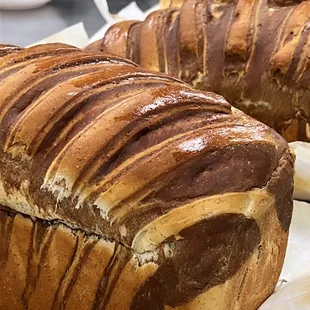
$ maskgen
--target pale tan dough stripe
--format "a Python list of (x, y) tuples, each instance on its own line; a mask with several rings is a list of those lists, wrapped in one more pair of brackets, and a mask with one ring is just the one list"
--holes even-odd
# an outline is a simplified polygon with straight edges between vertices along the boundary
[(193, 1), (186, 1), (180, 10), (180, 17), (179, 34), (180, 38), (179, 45), (180, 51), (184, 50), (188, 52), (188, 51), (192, 52), (197, 58), (199, 56), (198, 45), (199, 35), (196, 23), (196, 19), (198, 14), (196, 16), (196, 7), (199, 1), (199, 0)]
[[(276, 54), (271, 57), (270, 62), (272, 69), (280, 69), (281, 73), (286, 74), (292, 62), (295, 50), (299, 41), (306, 23), (309, 19), (310, 13), (310, 3), (305, 1), (299, 4), (289, 16), (288, 22), (284, 30), (284, 34), (282, 37), (281, 47)], [(290, 41), (286, 43), (285, 41), (290, 34), (292, 37)]]
[(88, 255), (92, 249), (96, 242), (90, 238), (86, 238), (82, 235), (77, 234), (74, 249), (74, 253), (72, 257), (71, 262), (65, 273), (65, 274), (62, 280), (59, 284), (54, 302), (54, 308), (58, 309), (62, 307), (63, 303), (67, 301), (69, 297), (71, 292), (70, 290), (71, 286), (75, 286), (76, 279), (79, 275), (81, 267), (82, 267), (84, 262), (88, 257)]
[[(167, 13), (164, 20), (164, 24), (161, 30), (161, 36), (158, 40), (162, 40), (163, 50), (163, 51), (162, 55), (158, 55), (158, 57), (162, 57), (164, 62), (164, 68), (165, 68), (164, 72), (167, 74), (169, 74), (169, 70), (168, 57), (170, 52), (171, 52), (167, 46), (167, 41), (165, 37), (165, 33), (167, 30), (166, 28), (170, 27), (175, 22), (177, 15), (178, 17), (179, 12), (172, 12), (174, 13), (167, 12)], [(171, 20), (169, 24), (168, 22), (168, 18), (171, 13), (170, 19), (171, 17)]]
[(106, 274), (106, 270), (109, 265), (111, 257), (113, 256), (115, 245), (114, 243), (110, 243), (101, 239), (99, 239), (92, 250), (89, 254), (86, 260), (81, 267), (74, 286), (70, 295), (68, 299), (67, 305), (67, 309), (81, 309), (85, 310), (88, 309), (90, 310), (94, 308), (92, 306), (96, 297), (97, 289), (100, 285), (103, 278)]
[[(202, 61), (203, 65), (202, 72), (203, 76), (207, 77), (209, 68), (208, 67), (208, 53), (209, 49), (208, 32), (208, 23), (204, 20), (203, 15), (204, 17), (203, 13), (201, 17), (202, 29), (202, 45), (203, 43), (202, 52)], [(208, 1), (206, 1), (203, 6), (202, 9), (206, 10), (205, 11), (205, 13), (208, 9)]]
[[(10, 71), (17, 72), (27, 66), (37, 62), (39, 60), (37, 59), (30, 59), (32, 60), (28, 60), (27, 63), (23, 62), (19, 62), (11, 66), (5, 67), (1, 69), (1, 66), (0, 69), (0, 74), (1, 82), (3, 81), (11, 75), (13, 74), (11, 72), (11, 74), (9, 73)], [(6, 77), (4, 78), (1, 76), (5, 75)], [(1, 57), (0, 59), (0, 64), (1, 62)]]
[[(24, 222), (24, 218), (20, 215), (16, 215), (13, 221), (12, 231), (11, 233), (10, 240), (7, 240), (8, 244), (8, 255), (6, 263), (3, 269), (0, 267), (0, 309), (8, 309), (23, 310), (24, 308), (19, 299), (22, 298), (27, 282), (27, 278), (28, 268), (27, 264), (29, 249), (31, 246), (32, 224), (30, 220)], [(10, 284), (14, 280), (14, 295), (20, 297), (12, 299), (12, 288)]]
[[(287, 13), (286, 17), (283, 20), (280, 27), (279, 26), (278, 34), (279, 35), (275, 36), (275, 41), (273, 46), (272, 52), (270, 57), (276, 55), (278, 51), (279, 51), (283, 44), (283, 36), (284, 38), (283, 32), (284, 32), (286, 28), (285, 27), (294, 9), (294, 7), (292, 7)], [(268, 10), (268, 15), (269, 13), (271, 17), (273, 15), (271, 14), (277, 10), (273, 7), (269, 7)], [(269, 62), (269, 67), (270, 65), (270, 60)]]
[[(157, 37), (156, 33), (157, 27), (157, 21), (160, 15), (156, 14), (150, 14), (145, 20), (144, 22), (140, 24), (141, 29), (140, 42), (139, 46), (140, 50), (140, 61), (139, 65), (144, 68), (148, 68), (148, 70), (159, 71), (158, 49), (157, 42)], [(147, 38), (148, 42), (142, 42)]]
[(310, 35), (309, 33), (307, 43), (304, 45), (299, 62), (297, 68), (296, 73), (298, 74), (296, 79), (296, 83), (300, 82), (299, 81), (303, 76), (303, 75), (308, 68), (309, 70), (310, 58)]
[(152, 277), (157, 270), (158, 269), (158, 265), (152, 262), (144, 264), (139, 267), (137, 259), (134, 255), (121, 272), (117, 282), (114, 287), (105, 310), (129, 309), (132, 302), (138, 291), (148, 278)]
[(50, 210), (46, 213), (40, 208), (35, 204), (29, 192), (29, 181), (24, 181), (19, 189), (11, 189), (10, 193), (7, 193), (4, 187), (4, 180), (0, 173), (0, 203), (1, 205), (9, 207), (18, 212), (26, 214), (30, 216), (38, 217), (44, 219), (58, 219), (57, 215), (54, 210)]
[[(56, 228), (51, 225), (42, 226), (42, 222), (32, 222), (33, 227), (32, 230), (33, 230), (32, 237), (30, 243), (29, 254), (29, 261), (28, 270), (26, 278), (26, 286), (24, 290), (22, 298), (24, 303), (28, 306), (29, 299), (35, 290), (36, 288), (36, 281), (40, 274), (41, 264), (45, 254), (54, 235)], [(28, 218), (24, 218), (24, 222), (30, 221)], [(7, 240), (7, 244), (11, 241)], [(15, 219), (17, 215), (13, 217)], [(43, 238), (41, 237), (43, 233)]]
[(155, 250), (160, 245), (168, 238), (174, 236), (178, 237), (179, 232), (204, 220), (221, 214), (230, 213), (239, 213), (252, 218), (259, 222), (262, 220), (264, 214), (268, 209), (273, 207), (274, 201), (274, 197), (266, 192), (261, 190), (252, 190), (252, 191), (237, 193), (226, 193), (196, 200), (196, 201), (174, 209), (166, 214), (156, 219), (141, 229), (136, 235), (132, 243), (132, 248), (138, 253), (142, 253)]
[[(226, 55), (230, 55), (237, 54), (245, 60), (246, 55), (248, 50), (248, 36), (250, 29), (250, 24), (253, 11), (255, 6), (256, 0), (239, 0), (236, 7), (234, 12), (234, 16), (236, 19), (230, 26), (227, 40), (226, 45)], [(251, 39), (254, 40), (254, 38)]]
[[(22, 88), (25, 83), (25, 81), (29, 79), (32, 75), (36, 68), (36, 64), (32, 64), (27, 66), (23, 69), (11, 75), (5, 79), (0, 83), (0, 125), (3, 118), (8, 111), (14, 106), (16, 98), (15, 96), (17, 90)], [(7, 102), (9, 98), (11, 100)]]
[[(264, 0), (257, 0), (256, 9), (254, 13), (254, 26), (252, 40), (250, 50), (250, 56), (249, 56), (244, 69), (245, 73), (246, 74), (251, 64), (252, 60), (255, 50), (258, 36), (259, 28), (258, 26), (260, 21), (259, 22), (259, 17), (261, 13), (262, 7), (265, 3)], [(243, 91), (244, 93), (244, 88), (246, 87), (244, 84)]]

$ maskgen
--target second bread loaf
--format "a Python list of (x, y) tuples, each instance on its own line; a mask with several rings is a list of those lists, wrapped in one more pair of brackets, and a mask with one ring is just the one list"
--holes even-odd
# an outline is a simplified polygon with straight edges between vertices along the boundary
[(181, 8), (171, 8), (154, 12), (142, 22), (128, 21), (114, 25), (108, 31), (103, 39), (91, 45), (89, 49), (105, 50), (128, 58), (148, 69), (165, 73), (179, 78), (200, 89), (212, 91), (221, 94), (233, 105), (276, 130), (289, 141), (301, 140), (310, 142), (310, 93), (309, 86), (310, 64), (309, 60), (310, 46), (309, 35), (310, 1), (279, 1), (259, 0), (248, 1), (186, 0)]

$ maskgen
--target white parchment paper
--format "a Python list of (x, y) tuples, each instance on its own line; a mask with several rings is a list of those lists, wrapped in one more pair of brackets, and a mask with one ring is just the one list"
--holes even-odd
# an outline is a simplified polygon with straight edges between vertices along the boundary
[(33, 45), (57, 42), (72, 45), (81, 48), (83, 48), (88, 45), (89, 39), (83, 23), (78, 23), (59, 32), (34, 44)]
[(296, 155), (295, 170), (295, 179), (294, 196), (296, 199), (310, 201), (310, 143), (302, 142), (294, 142), (290, 144), (291, 148), (293, 149)]

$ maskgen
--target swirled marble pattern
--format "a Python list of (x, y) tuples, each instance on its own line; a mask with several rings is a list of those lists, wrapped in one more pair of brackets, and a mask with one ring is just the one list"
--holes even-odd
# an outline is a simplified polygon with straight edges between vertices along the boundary
[(284, 139), (271, 129), (233, 108), (219, 95), (195, 90), (177, 79), (145, 71), (130, 61), (109, 54), (83, 51), (63, 44), (51, 44), (22, 49), (10, 46), (0, 46), (0, 205), (0, 309), (185, 309), (255, 309), (271, 294), (282, 267), (292, 209), (293, 157)]

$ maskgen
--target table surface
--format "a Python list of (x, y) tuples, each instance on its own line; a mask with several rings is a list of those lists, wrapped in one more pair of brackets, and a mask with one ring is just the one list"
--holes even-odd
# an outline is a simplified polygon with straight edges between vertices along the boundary
[[(105, 21), (99, 12), (93, 0), (54, 0), (45, 6), (37, 9), (18, 11), (0, 11), (0, 43), (7, 43), (22, 46), (28, 46), (68, 27), (82, 21), (89, 36), (91, 36), (104, 25)], [(115, 13), (127, 5), (132, 0), (108, 0), (111, 12)], [(156, 3), (156, 0), (136, 0), (141, 9), (146, 10)]]

